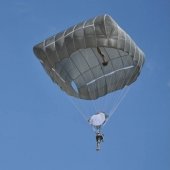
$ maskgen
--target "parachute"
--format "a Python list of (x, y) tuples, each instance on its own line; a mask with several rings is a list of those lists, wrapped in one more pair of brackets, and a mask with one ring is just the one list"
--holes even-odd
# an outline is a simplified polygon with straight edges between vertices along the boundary
[(102, 112), (98, 112), (100, 113), (97, 113), (91, 116), (89, 120), (89, 124), (97, 128), (101, 128), (99, 127), (101, 126), (105, 123), (108, 116), (104, 113)]
[[(135, 82), (141, 71), (141, 69), (144, 63), (144, 54), (140, 48), (135, 43), (132, 39), (109, 15), (106, 14), (101, 16), (97, 16), (91, 19), (84, 21), (69, 28), (64, 31), (57, 34), (46, 39), (40, 43), (34, 46), (33, 51), (54, 83), (55, 83), (70, 96), (87, 101), (94, 101), (112, 93), (114, 93), (130, 85)], [(99, 122), (106, 121), (102, 117), (102, 113), (96, 114), (89, 119), (92, 125)]]

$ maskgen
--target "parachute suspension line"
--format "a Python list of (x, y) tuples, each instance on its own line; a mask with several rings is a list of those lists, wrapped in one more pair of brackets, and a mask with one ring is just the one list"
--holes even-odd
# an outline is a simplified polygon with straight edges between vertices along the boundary
[(113, 106), (109, 113), (109, 120), (115, 112), (122, 101), (126, 96), (128, 94), (130, 87), (126, 87), (126, 89), (124, 89), (124, 90), (120, 96), (119, 97), (117, 101), (116, 105)]
[[(122, 96), (123, 92), (123, 90), (116, 96), (112, 96), (114, 97), (113, 100), (112, 106), (110, 110), (109, 111), (109, 115), (113, 112), (111, 111), (115, 109), (114, 108), (118, 105), (119, 101)], [(110, 119), (110, 116), (109, 117)]]
[(75, 104), (72, 98), (66, 95), (69, 100), (78, 112), (80, 113), (84, 120), (88, 122), (88, 119), (81, 109)]
[[(117, 109), (123, 100), (127, 95), (129, 91), (130, 87), (124, 87), (126, 88), (122, 89), (121, 93), (120, 93), (118, 97), (117, 95), (117, 99), (116, 97), (112, 107), (109, 112), (109, 116), (107, 120), (108, 123), (108, 121), (115, 113)], [(105, 122), (104, 126), (106, 124)]]

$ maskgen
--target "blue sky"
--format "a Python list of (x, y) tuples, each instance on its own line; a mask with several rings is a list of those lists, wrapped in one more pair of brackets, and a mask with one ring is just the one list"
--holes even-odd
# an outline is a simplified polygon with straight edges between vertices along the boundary
[[(14, 1), (1, 0), (0, 11), (0, 48), (1, 46), (0, 55), (1, 60), (0, 67), (0, 170), (74, 170), (78, 169), (85, 170), (104, 170), (170, 170), (170, 164), (170, 59), (169, 55), (170, 33), (170, 1), (166, 0), (138, 0), (120, 1), (108, 0), (103, 1), (97, 0), (61, 0), (63, 1), (53, 0), (44, 1), (36, 0), (12, 0)], [(95, 135), (91, 129), (68, 99), (65, 93), (60, 90), (49, 78), (45, 73), (36, 57), (33, 54), (32, 47), (40, 41), (81, 21), (105, 13), (110, 14), (117, 22), (135, 41), (145, 53), (146, 57), (146, 61), (142, 73), (137, 81), (132, 85), (128, 94), (104, 129), (105, 137), (105, 141), (100, 152), (95, 152)]]

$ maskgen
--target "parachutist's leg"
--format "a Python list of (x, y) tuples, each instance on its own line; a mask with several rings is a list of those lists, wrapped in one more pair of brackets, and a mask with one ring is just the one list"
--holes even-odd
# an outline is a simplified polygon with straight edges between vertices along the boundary
[(100, 149), (100, 144), (101, 143), (97, 142), (96, 150), (99, 151)]

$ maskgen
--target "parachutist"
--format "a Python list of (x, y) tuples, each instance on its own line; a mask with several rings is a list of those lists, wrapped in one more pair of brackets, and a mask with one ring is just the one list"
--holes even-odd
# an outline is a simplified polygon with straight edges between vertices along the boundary
[(104, 142), (104, 134), (102, 134), (99, 132), (97, 132), (96, 135), (96, 145), (97, 143), (96, 150), (99, 151), (100, 150), (100, 146), (101, 142)]
[(92, 115), (88, 121), (91, 126), (92, 124), (93, 129), (95, 130), (96, 136), (96, 146), (97, 144), (96, 149), (98, 151), (100, 150), (100, 146), (101, 142), (104, 142), (104, 135), (105, 134), (101, 133), (101, 130), (103, 126), (106, 122), (108, 118), (108, 115), (106, 113), (102, 112), (97, 112), (96, 114)]

